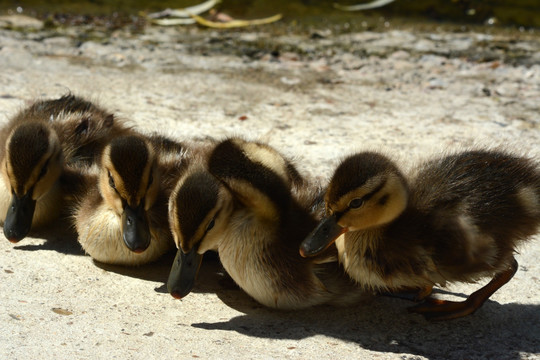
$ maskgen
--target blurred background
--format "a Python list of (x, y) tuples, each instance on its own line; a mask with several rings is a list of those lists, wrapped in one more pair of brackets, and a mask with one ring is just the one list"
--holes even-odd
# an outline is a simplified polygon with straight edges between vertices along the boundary
[[(530, 32), (540, 28), (540, 0), (397, 0), (379, 8), (357, 12), (347, 12), (336, 9), (333, 5), (333, 1), (314, 0), (223, 0), (217, 6), (218, 10), (235, 18), (247, 19), (264, 17), (279, 13), (284, 15), (283, 21), (288, 24), (298, 24), (310, 26), (318, 26), (331, 25), (337, 31), (353, 31), (361, 29), (369, 30), (416, 24), (436, 24), (440, 26), (462, 26), (510, 27)], [(141, 26), (144, 21), (144, 15), (168, 8), (181, 8), (194, 5), (203, 0), (161, 0), (155, 1), (133, 0), (88, 0), (84, 1), (52, 0), (45, 2), (41, 0), (9, 1), (0, 1), (0, 14), (22, 14), (46, 20), (50, 26), (100, 23), (110, 28), (116, 28), (128, 25)], [(339, 0), (340, 5), (353, 5), (370, 1), (350, 0)]]

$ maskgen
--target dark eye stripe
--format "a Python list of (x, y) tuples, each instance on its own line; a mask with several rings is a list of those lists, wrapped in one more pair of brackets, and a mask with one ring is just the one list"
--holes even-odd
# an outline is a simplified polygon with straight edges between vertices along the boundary
[(207, 226), (207, 227), (205, 231), (205, 236), (215, 225), (216, 220), (220, 213), (222, 209), (219, 209), (214, 216)]
[(51, 159), (47, 159), (47, 160), (41, 169), (39, 174), (38, 176), (38, 180), (42, 179), (45, 175), (47, 172), (49, 164), (49, 160)]
[(370, 192), (362, 197), (362, 200), (366, 201), (368, 200), (381, 190), (385, 185), (386, 184), (386, 180), (385, 180), (374, 189)]
[(153, 182), (153, 174), (151, 171), (149, 178), (147, 187), (147, 191), (149, 189)]
[(111, 174), (112, 173), (108, 172), (109, 183), (110, 187), (114, 189), (115, 191), (116, 189), (116, 188), (115, 184), (114, 179)]
[(176, 221), (178, 224), (183, 238), (187, 240), (194, 241), (195, 234), (207, 218), (208, 214), (216, 207), (219, 197), (219, 186), (215, 178), (207, 172), (198, 172), (187, 177), (177, 194), (175, 199), (176, 207)]
[(215, 225), (215, 218), (213, 218), (207, 226), (206, 231), (207, 232), (211, 230)]

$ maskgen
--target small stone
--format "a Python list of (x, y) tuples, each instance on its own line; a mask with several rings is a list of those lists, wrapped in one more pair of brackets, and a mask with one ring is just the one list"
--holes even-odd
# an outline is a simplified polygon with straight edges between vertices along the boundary
[(0, 16), (0, 28), (18, 28), (35, 29), (39, 30), (43, 28), (44, 24), (41, 20), (27, 16), (23, 15), (8, 15), (4, 16)]
[(52, 311), (60, 315), (65, 315), (65, 316), (74, 314), (70, 311), (65, 309), (59, 308), (52, 308)]
[(280, 80), (283, 84), (290, 85), (296, 85), (300, 83), (300, 79), (296, 78), (291, 78), (287, 77), (283, 76), (285, 77), (281, 77)]

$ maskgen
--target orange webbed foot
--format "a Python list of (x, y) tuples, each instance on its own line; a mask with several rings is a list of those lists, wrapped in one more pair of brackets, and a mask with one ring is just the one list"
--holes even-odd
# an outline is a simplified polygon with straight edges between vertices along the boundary
[(433, 321), (437, 321), (448, 320), (466, 316), (473, 313), (481, 304), (477, 306), (468, 299), (461, 302), (450, 301), (433, 298), (427, 298), (422, 303), (409, 308), (408, 309), (409, 312), (421, 314), (428, 320)]
[(514, 275), (518, 268), (517, 260), (513, 259), (508, 269), (498, 274), (486, 285), (472, 294), (464, 301), (459, 302), (443, 300), (430, 297), (420, 304), (409, 308), (409, 312), (417, 313), (423, 315), (427, 320), (436, 321), (454, 319), (466, 316), (471, 314), (481, 307), (486, 300), (497, 290), (511, 279)]

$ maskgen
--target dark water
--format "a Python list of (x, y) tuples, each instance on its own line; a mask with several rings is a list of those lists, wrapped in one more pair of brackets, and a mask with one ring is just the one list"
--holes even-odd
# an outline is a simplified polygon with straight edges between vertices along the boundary
[[(217, 9), (238, 18), (251, 18), (264, 17), (279, 13), (284, 14), (284, 21), (311, 24), (346, 21), (348, 19), (382, 19), (403, 22), (433, 22), (447, 24), (467, 24), (532, 28), (540, 28), (540, 0), (398, 0), (382, 8), (359, 12), (349, 13), (334, 9), (332, 5), (333, 1), (309, 0), (222, 0)], [(204, 0), (161, 0), (155, 1), (133, 0), (87, 0), (81, 1), (59, 0), (49, 0), (45, 3), (41, 0), (17, 1), (0, 1), (0, 13), (7, 13), (21, 12), (25, 14), (47, 19), (63, 19), (67, 22), (77, 19), (82, 22), (95, 17), (118, 19), (119, 23), (140, 17), (142, 13), (162, 10), (166, 8), (179, 8), (197, 4)], [(370, 1), (362, 0), (339, 0), (340, 4), (349, 5)]]

